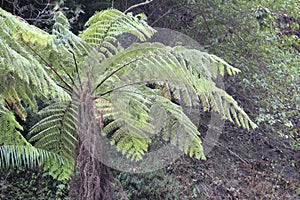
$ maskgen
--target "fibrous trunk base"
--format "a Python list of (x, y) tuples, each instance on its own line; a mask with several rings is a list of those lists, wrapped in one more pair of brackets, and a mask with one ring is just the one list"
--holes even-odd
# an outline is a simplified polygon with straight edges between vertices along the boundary
[(75, 168), (73, 176), (70, 182), (71, 189), (70, 194), (72, 200), (108, 200), (113, 199), (113, 189), (111, 183), (113, 177), (109, 167), (108, 167), (101, 162), (101, 160), (105, 159), (105, 155), (103, 149), (101, 138), (101, 129), (95, 118), (94, 111), (94, 103), (88, 87), (80, 92), (78, 116), (79, 116), (78, 125), (78, 141), (76, 149), (76, 157)]

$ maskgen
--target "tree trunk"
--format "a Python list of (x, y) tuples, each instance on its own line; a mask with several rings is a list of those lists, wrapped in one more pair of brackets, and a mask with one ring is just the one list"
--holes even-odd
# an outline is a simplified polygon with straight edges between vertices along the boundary
[(94, 101), (92, 97), (90, 83), (88, 86), (79, 92), (80, 96), (78, 100), (79, 107), (78, 114), (78, 143), (76, 149), (76, 159), (74, 173), (70, 183), (71, 190), (70, 193), (71, 199), (78, 200), (109, 200), (113, 199), (113, 194), (114, 192), (111, 183), (113, 177), (109, 167), (108, 167), (100, 161), (105, 158), (105, 152), (104, 154), (101, 138), (101, 129), (95, 118), (94, 111)]

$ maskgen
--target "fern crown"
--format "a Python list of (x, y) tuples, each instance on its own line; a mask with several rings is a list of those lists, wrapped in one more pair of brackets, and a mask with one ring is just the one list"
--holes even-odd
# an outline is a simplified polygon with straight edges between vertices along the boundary
[[(19, 19), (0, 8), (0, 24), (2, 28), (0, 32), (0, 89), (0, 136), (2, 143), (8, 146), (0, 148), (1, 156), (3, 151), (12, 153), (27, 151), (23, 147), (31, 148), (31, 156), (37, 158), (36, 162), (41, 162), (40, 158), (56, 158), (58, 165), (67, 160), (73, 163), (75, 147), (78, 141), (78, 109), (80, 96), (87, 90), (93, 100), (94, 117), (98, 121), (101, 128), (101, 134), (110, 140), (111, 145), (115, 145), (117, 150), (132, 160), (140, 161), (151, 145), (152, 138), (159, 136), (166, 142), (176, 146), (187, 155), (194, 156), (199, 159), (205, 159), (201, 142), (197, 128), (186, 115), (181, 106), (202, 105), (204, 111), (213, 111), (217, 113), (223, 118), (248, 129), (257, 127), (232, 97), (216, 85), (215, 81), (218, 76), (235, 75), (241, 71), (233, 67), (217, 56), (193, 49), (188, 49), (182, 46), (169, 47), (159, 43), (149, 43), (145, 41), (157, 32), (147, 24), (144, 19), (130, 13), (126, 14), (114, 9), (110, 9), (95, 13), (86, 23), (86, 29), (76, 36), (69, 30), (70, 26), (66, 17), (60, 12), (55, 13), (55, 23), (51, 35)], [(50, 98), (48, 105), (39, 112), (41, 119), (30, 131), (31, 138), (28, 142), (20, 132), (22, 128), (15, 118), (12, 110), (25, 121), (27, 106), (34, 111), (38, 110), (36, 97), (45, 100)], [(123, 34), (129, 34), (144, 42), (124, 48), (118, 39)], [(153, 106), (164, 110), (164, 119), (162, 124), (158, 125)], [(56, 176), (65, 172), (59, 171), (58, 167), (51, 169)], [(18, 162), (19, 157), (15, 156), (13, 162)], [(70, 172), (70, 164), (64, 170)]]

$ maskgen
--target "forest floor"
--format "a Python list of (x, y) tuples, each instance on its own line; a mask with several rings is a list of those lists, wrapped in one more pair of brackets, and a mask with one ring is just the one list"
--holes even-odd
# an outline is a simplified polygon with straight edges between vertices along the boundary
[[(126, 178), (120, 179), (125, 190), (132, 195), (127, 198), (131, 200), (152, 199), (150, 200), (174, 199), (174, 196), (181, 200), (247, 200), (300, 200), (300, 195), (295, 192), (300, 189), (300, 148), (296, 149), (292, 149), (287, 141), (281, 138), (276, 137), (276, 132), (265, 132), (260, 129), (249, 131), (234, 127), (227, 123), (222, 134), (211, 152), (207, 156), (207, 161), (200, 161), (186, 156), (179, 159), (162, 171), (147, 175), (139, 174), (121, 173)], [(32, 172), (27, 170), (5, 175), (0, 173), (0, 199), (59, 199), (65, 197), (68, 199), (68, 188), (67, 183), (62, 183), (51, 178), (38, 171)], [(170, 198), (166, 198), (164, 194), (179, 191), (179, 195), (174, 195)], [(157, 189), (158, 196), (151, 194)], [(164, 186), (169, 184), (169, 190)], [(149, 199), (149, 194), (154, 196)]]
[(216, 200), (223, 199), (278, 200), (300, 199), (300, 196), (296, 194), (296, 190), (300, 188), (300, 149), (292, 149), (287, 141), (276, 137), (276, 133), (268, 133), (257, 130), (249, 132), (238, 128), (227, 126), (224, 130), (215, 147), (207, 156), (207, 161), (200, 161), (188, 158), (183, 158), (175, 162), (173, 165), (171, 173), (186, 186), (186, 191), (181, 192), (183, 197), (185, 192), (190, 192), (192, 186), (195, 193), (194, 199), (207, 199)]

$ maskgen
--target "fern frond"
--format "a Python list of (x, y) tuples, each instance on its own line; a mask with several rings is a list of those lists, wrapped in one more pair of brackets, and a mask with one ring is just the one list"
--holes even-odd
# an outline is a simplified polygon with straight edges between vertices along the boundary
[(55, 23), (53, 27), (53, 35), (55, 36), (55, 40), (52, 40), (52, 44), (54, 48), (58, 51), (61, 51), (61, 49), (64, 49), (65, 53), (69, 53), (69, 56), (63, 56), (67, 57), (71, 60), (65, 63), (74, 63), (72, 53), (74, 54), (78, 62), (94, 50), (94, 48), (93, 47), (70, 31), (70, 25), (67, 18), (65, 16), (62, 12), (56, 12), (55, 15), (54, 20), (55, 18)]
[(150, 109), (154, 102), (154, 93), (151, 94), (149, 88), (141, 87), (143, 88), (127, 87), (126, 89), (111, 95), (104, 102), (103, 100), (97, 101), (96, 107), (103, 115), (103, 119), (105, 123), (102, 133), (110, 138), (112, 145), (116, 145), (118, 151), (120, 151), (129, 157), (134, 160), (140, 160), (145, 152), (146, 152), (151, 141), (150, 136), (155, 134), (151, 116), (149, 115)]
[(194, 66), (195, 70), (196, 70), (201, 73), (202, 76), (217, 78), (217, 75), (225, 76), (225, 71), (230, 75), (235, 75), (240, 72), (240, 70), (230, 65), (222, 59), (212, 54), (211, 54), (201, 51), (194, 49), (188, 49), (182, 46), (178, 46), (174, 47), (174, 49), (175, 53), (181, 55), (186, 60), (187, 60), (189, 64)]
[(73, 158), (74, 155), (75, 145), (77, 141), (77, 107), (74, 103), (70, 102), (64, 102), (58, 101), (56, 102), (52, 102), (51, 104), (40, 111), (39, 114), (42, 118), (38, 123), (34, 125), (30, 131), (30, 134), (34, 136), (32, 136), (29, 141), (34, 142), (34, 146), (36, 147), (54, 152), (59, 155), (69, 158)]
[(70, 97), (64, 92), (62, 88), (58, 86), (48, 74), (44, 65), (45, 63), (38, 58), (34, 51), (39, 52), (39, 50), (53, 52), (52, 46), (51, 44), (54, 38), (54, 37), (34, 26), (32, 26), (7, 12), (1, 9), (0, 10), (0, 23), (1, 27), (0, 34), (0, 48), (4, 50), (0, 52), (0, 71), (3, 79), (9, 78), (11, 77), (21, 79), (26, 84), (36, 88), (35, 90), (38, 91), (35, 95), (52, 95), (52, 97), (59, 97), (63, 99), (69, 99)]
[(27, 145), (29, 144), (27, 141), (19, 131), (24, 129), (22, 127), (16, 119), (13, 113), (14, 112), (9, 111), (2, 103), (0, 98), (0, 146), (3, 145), (8, 145), (12, 144), (21, 145)]
[(198, 159), (205, 159), (205, 157), (202, 146), (201, 141), (199, 137), (200, 133), (197, 128), (185, 114), (183, 111), (181, 106), (177, 105), (166, 99), (162, 97), (157, 97), (156, 103), (164, 110), (167, 116), (165, 119), (158, 119), (161, 120), (165, 120), (166, 125), (162, 128), (161, 133), (162, 137), (165, 141), (169, 141), (172, 144), (177, 147), (186, 154), (190, 156), (194, 156)]
[(85, 26), (88, 28), (82, 32), (79, 36), (90, 44), (95, 48), (97, 48), (102, 58), (103, 59), (117, 54), (122, 49), (118, 40), (117, 41), (117, 37), (123, 34), (128, 33), (134, 35), (142, 41), (144, 41), (152, 36), (156, 31), (152, 28), (144, 21), (137, 16), (133, 16), (132, 14), (125, 14), (115, 9), (108, 9), (95, 14), (86, 22)]
[(51, 176), (56, 179), (61, 180), (69, 179), (70, 178), (74, 168), (74, 160), (60, 156), (60, 155), (42, 149), (36, 148), (30, 145), (23, 146), (21, 145), (5, 145), (0, 147), (0, 168), (6, 170), (4, 169), (9, 169), (24, 166), (30, 168), (43, 167), (47, 171), (48, 171)]
[[(195, 50), (187, 50), (182, 47), (170, 48), (158, 43), (145, 43), (143, 44), (137, 44), (127, 49), (110, 59), (104, 61), (103, 66), (107, 66), (104, 73), (100, 78), (97, 92), (111, 97), (112, 107), (117, 107), (118, 113), (117, 118), (123, 119), (117, 122), (115, 121), (110, 122), (104, 130), (106, 136), (110, 130), (114, 132), (112, 142), (121, 151), (129, 152), (127, 148), (131, 149), (131, 152), (137, 153), (132, 146), (124, 146), (123, 142), (127, 140), (131, 137), (146, 138), (145, 132), (153, 133), (155, 128), (151, 127), (149, 112), (149, 106), (155, 102), (167, 111), (169, 121), (165, 122), (167, 125), (161, 132), (163, 138), (171, 143), (187, 154), (203, 159), (205, 158), (199, 137), (199, 133), (194, 125), (183, 112), (180, 106), (188, 106), (192, 106), (201, 102), (204, 110), (212, 110), (218, 113), (224, 118), (229, 120), (244, 128), (255, 128), (256, 126), (239, 106), (235, 100), (223, 90), (217, 87), (214, 80), (219, 75), (224, 75), (225, 70), (232, 76), (240, 71), (215, 56)], [(151, 99), (148, 105), (144, 95), (141, 99), (135, 92), (137, 89), (148, 83), (153, 83), (161, 85), (168, 84), (168, 87), (162, 87), (162, 93), (156, 97)], [(178, 97), (181, 105), (174, 104), (165, 98), (160, 102), (156, 100), (167, 94), (164, 90), (168, 90)], [(140, 99), (145, 100), (141, 105), (135, 104)], [(138, 93), (142, 94), (146, 92), (145, 88)], [(142, 127), (145, 131), (139, 131), (137, 127)], [(133, 123), (134, 129), (129, 129)], [(135, 94), (130, 97), (127, 93)], [(134, 121), (139, 119), (139, 124)], [(131, 104), (128, 102), (136, 102)], [(133, 107), (133, 111), (129, 109)]]
[(41, 46), (47, 46), (52, 37), (52, 36), (48, 34), (44, 31), (36, 27), (37, 26), (30, 25), (26, 22), (4, 10), (0, 7), (0, 18), (1, 34), (9, 35), (13, 40), (17, 40), (22, 41), (31, 45), (32, 46), (38, 45)]
[[(100, 83), (107, 81), (111, 84), (100, 84), (98, 91), (102, 94), (106, 94), (106, 91), (112, 91), (116, 88), (136, 83), (168, 83), (170, 87), (179, 98), (180, 96), (180, 101), (188, 106), (192, 106), (201, 102), (205, 110), (213, 110), (219, 113), (222, 117), (230, 119), (224, 108), (223, 103), (226, 102), (230, 105), (232, 105), (234, 110), (238, 113), (240, 117), (236, 118), (236, 122), (240, 123), (244, 121), (246, 122), (241, 124), (244, 128), (250, 127), (255, 128), (256, 126), (242, 110), (237, 104), (235, 100), (223, 90), (218, 88), (214, 82), (214, 78), (225, 69), (232, 74), (236, 74), (239, 70), (225, 63), (220, 59), (212, 55), (194, 50), (191, 55), (196, 56), (201, 60), (197, 63), (195, 58), (188, 57), (190, 50), (186, 50), (182, 48), (170, 48), (158, 43), (151, 44), (149, 43), (137, 44), (127, 49), (110, 60), (105, 61), (106, 71), (100, 79)], [(216, 69), (210, 69), (211, 66)], [(115, 77), (119, 77), (117, 80)]]
[[(142, 86), (133, 88), (129, 87), (124, 88), (120, 91), (111, 94), (110, 98), (112, 109), (117, 114), (103, 127), (103, 134), (109, 136), (112, 145), (116, 145), (117, 149), (129, 157), (134, 160), (140, 160), (150, 145), (153, 136), (158, 135), (175, 146), (176, 146), (185, 153), (200, 159), (205, 159), (199, 136), (200, 134), (195, 126), (182, 111), (181, 107), (173, 103), (168, 99), (163, 96), (163, 91), (148, 88), (148, 87)], [(153, 106), (158, 106), (167, 113), (163, 118), (157, 118), (157, 113), (151, 113), (154, 111), (151, 110)], [(138, 143), (138, 145), (134, 146), (134, 142)], [(165, 125), (158, 127), (162, 123)]]

